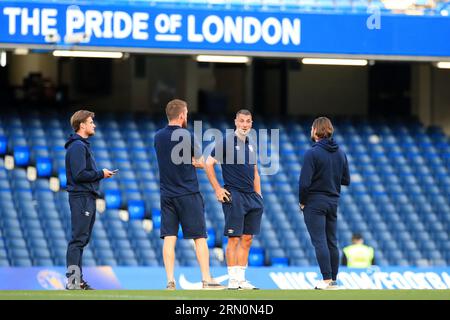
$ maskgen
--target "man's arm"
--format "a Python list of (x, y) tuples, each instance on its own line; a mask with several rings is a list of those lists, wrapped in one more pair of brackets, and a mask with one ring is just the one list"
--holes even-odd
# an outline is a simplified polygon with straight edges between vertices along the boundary
[(221, 202), (229, 201), (229, 197), (230, 193), (228, 191), (221, 187), (218, 181), (214, 170), (214, 166), (217, 162), (217, 160), (210, 156), (209, 155), (205, 163), (205, 170), (208, 178), (216, 194), (217, 200)]
[(201, 152), (201, 149), (198, 143), (196, 143), (195, 135), (191, 134), (191, 146), (192, 164), (193, 166), (198, 169), (204, 169), (204, 158)]
[(194, 157), (192, 157), (192, 164), (195, 168), (200, 169), (204, 169), (205, 167), (205, 163), (204, 158), (202, 155), (201, 157), (197, 159)]
[(350, 177), (348, 161), (346, 156), (344, 154), (345, 160), (343, 175), (341, 181), (341, 185), (345, 185), (346, 186), (350, 185)]
[(344, 252), (342, 255), (341, 265), (347, 266), (347, 258)]
[(254, 189), (256, 193), (257, 193), (262, 197), (261, 187), (261, 183), (260, 176), (258, 170), (257, 165), (255, 165), (254, 182)]
[(307, 198), (310, 186), (311, 186), (313, 174), (314, 174), (314, 166), (313, 157), (311, 152), (306, 152), (305, 154), (304, 161), (299, 180), (299, 200), (300, 206), (304, 206), (306, 203)]
[(86, 170), (86, 148), (78, 144), (73, 146), (69, 152), (68, 156), (69, 158), (70, 168), (73, 177), (75, 181), (80, 183), (85, 182), (94, 182), (103, 179), (105, 175), (103, 170), (94, 171), (96, 170)]

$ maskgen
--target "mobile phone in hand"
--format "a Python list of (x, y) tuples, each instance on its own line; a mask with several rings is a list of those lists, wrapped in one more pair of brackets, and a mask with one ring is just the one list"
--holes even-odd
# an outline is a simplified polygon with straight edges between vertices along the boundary
[(226, 200), (226, 197), (223, 198), (223, 201), (226, 203), (231, 203), (232, 202), (232, 198), (231, 193), (228, 195), (227, 196), (229, 200)]

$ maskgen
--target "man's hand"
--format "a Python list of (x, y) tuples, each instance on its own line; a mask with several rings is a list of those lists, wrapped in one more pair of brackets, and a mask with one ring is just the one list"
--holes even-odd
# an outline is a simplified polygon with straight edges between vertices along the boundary
[(192, 165), (196, 168), (200, 169), (204, 169), (204, 157), (202, 156), (201, 158), (197, 159), (196, 160), (193, 156), (192, 159)]
[(217, 188), (215, 192), (216, 194), (217, 200), (222, 203), (224, 203), (228, 201), (230, 201), (230, 194), (226, 189), (222, 188)]
[(303, 211), (303, 210), (305, 206), (304, 204), (299, 203), (300, 210)]
[(116, 174), (116, 172), (111, 171), (105, 168), (103, 170), (104, 178), (110, 178)]

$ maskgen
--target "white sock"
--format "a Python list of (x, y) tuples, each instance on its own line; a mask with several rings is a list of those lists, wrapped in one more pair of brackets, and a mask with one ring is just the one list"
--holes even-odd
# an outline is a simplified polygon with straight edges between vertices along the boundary
[(241, 282), (245, 281), (245, 276), (246, 266), (240, 266), (236, 267), (238, 268), (238, 281), (243, 281)]
[(238, 280), (238, 272), (237, 268), (239, 267), (234, 266), (233, 267), (229, 267), (227, 268), (228, 270), (229, 280)]

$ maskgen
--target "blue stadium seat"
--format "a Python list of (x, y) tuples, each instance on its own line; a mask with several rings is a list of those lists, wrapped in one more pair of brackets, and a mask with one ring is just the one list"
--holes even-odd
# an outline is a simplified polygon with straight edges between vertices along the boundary
[(160, 229), (161, 223), (161, 211), (158, 209), (153, 208), (152, 211), (152, 216), (153, 228), (156, 229)]
[(0, 155), (5, 155), (7, 153), (8, 147), (8, 140), (6, 136), (0, 135)]
[[(363, 232), (367, 243), (376, 247), (378, 264), (383, 265), (441, 265), (450, 263), (447, 229), (450, 224), (450, 180), (449, 176), (450, 154), (449, 140), (442, 131), (433, 129), (427, 130), (420, 124), (361, 121), (347, 119), (336, 121), (336, 139), (347, 154), (350, 164), (353, 182), (350, 188), (343, 188), (339, 213), (338, 232), (340, 245), (347, 245), (353, 231)], [(112, 114), (98, 129), (93, 142), (93, 150), (100, 167), (121, 168), (120, 172), (115, 179), (102, 181), (101, 188), (105, 194), (107, 213), (98, 216), (90, 248), (86, 253), (86, 265), (137, 265), (162, 266), (161, 251), (162, 242), (159, 238), (160, 212), (159, 175), (153, 146), (155, 129), (165, 125), (164, 121), (144, 116), (136, 120), (132, 117), (118, 118)], [(0, 168), (0, 232), (6, 249), (0, 246), (0, 265), (6, 261), (13, 266), (45, 264), (64, 265), (64, 255), (70, 231), (70, 211), (66, 192), (52, 193), (47, 182), (41, 179), (30, 184), (24, 169), (7, 170)], [(274, 265), (278, 258), (281, 265), (316, 265), (315, 255), (302, 216), (298, 214), (296, 190), (304, 153), (309, 147), (309, 121), (264, 121), (257, 120), (259, 127), (264, 128), (269, 124), (283, 129), (280, 135), (282, 161), (278, 175), (263, 177), (262, 182), (266, 211), (263, 217), (261, 235), (254, 240), (254, 248), (265, 248), (263, 264)], [(17, 115), (8, 120), (5, 130), (0, 126), (0, 156), (3, 144), (11, 150), (25, 150), (28, 155), (27, 164), (36, 160), (36, 166), (40, 155), (51, 158), (51, 165), (59, 175), (62, 189), (66, 186), (63, 144), (67, 133), (71, 130), (67, 122), (56, 117), (48, 119), (43, 131), (43, 121), (33, 117), (27, 119)], [(209, 233), (208, 243), (212, 248), (215, 243), (226, 243), (227, 238), (221, 235), (224, 223), (221, 205), (216, 201), (205, 172), (198, 171), (200, 191), (205, 195), (205, 208)], [(180, 250), (191, 252), (182, 255), (177, 263), (184, 265), (196, 265), (191, 243), (180, 239)], [(149, 233), (143, 230), (141, 220), (144, 209), (151, 210), (154, 230)], [(136, 204), (131, 201), (139, 201), (136, 211), (129, 210), (131, 220), (122, 223), (116, 209)], [(225, 129), (229, 125), (225, 120), (205, 121), (209, 118), (204, 116), (205, 128), (214, 127)], [(113, 143), (105, 138), (108, 131), (114, 131), (113, 136), (118, 140)], [(336, 6), (348, 7), (348, 0), (338, 0)], [(222, 265), (213, 254), (210, 265)], [(49, 173), (38, 169), (39, 176), (48, 177)], [(371, 139), (374, 134), (382, 140), (375, 144)], [(51, 132), (54, 139), (42, 139)], [(219, 168), (218, 179), (223, 183)], [(284, 234), (283, 238), (277, 237), (280, 232)], [(5, 142), (1, 137), (11, 137)], [(134, 212), (138, 220), (132, 220)], [(119, 127), (128, 129), (119, 132)], [(5, 163), (0, 158), (0, 167)]]
[(109, 209), (119, 209), (121, 206), (122, 202), (121, 198), (121, 194), (119, 190), (106, 190), (105, 193), (106, 208)]
[(248, 265), (251, 266), (263, 266), (265, 261), (264, 250), (265, 249), (261, 248), (252, 247), (250, 250), (248, 260)]
[(286, 257), (275, 257), (271, 259), (270, 264), (273, 267), (287, 267), (289, 264), (289, 259)]
[(20, 267), (31, 267), (32, 265), (32, 263), (30, 259), (28, 258), (14, 258), (12, 261), (12, 262), (11, 266)]
[(52, 162), (50, 158), (44, 157), (38, 157), (36, 161), (36, 165), (37, 173), (38, 177), (50, 177), (52, 173)]
[(216, 233), (214, 229), (215, 228), (208, 228), (207, 230), (207, 234), (208, 238), (207, 239), (207, 243), (209, 248), (214, 248), (216, 244)]
[(29, 164), (30, 158), (30, 152), (28, 148), (24, 146), (16, 146), (18, 147), (14, 147), (14, 160), (16, 165), (19, 166), (25, 166)]
[(128, 202), (128, 206), (129, 218), (132, 219), (143, 219), (145, 216), (145, 212), (146, 212), (145, 208), (145, 204), (144, 201), (140, 200), (131, 200), (129, 201)]

